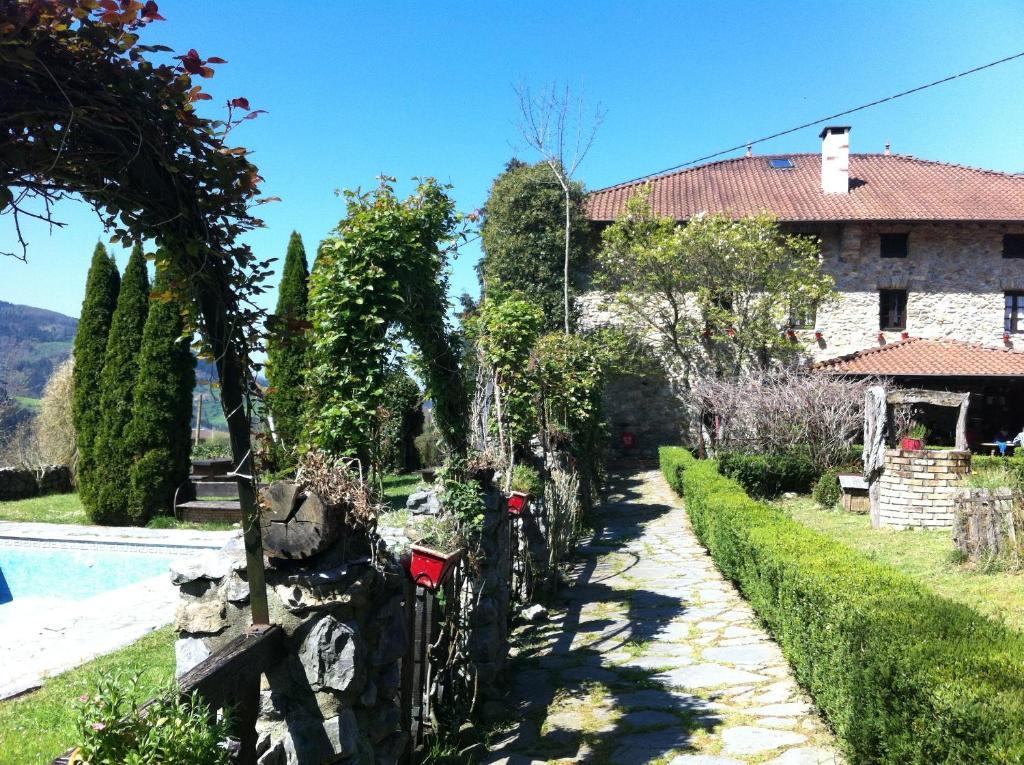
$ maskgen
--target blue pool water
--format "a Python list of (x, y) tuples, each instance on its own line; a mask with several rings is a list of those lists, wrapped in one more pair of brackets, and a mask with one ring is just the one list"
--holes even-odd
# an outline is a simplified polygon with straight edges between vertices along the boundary
[(156, 576), (167, 573), (170, 562), (178, 556), (169, 552), (128, 551), (96, 546), (94, 548), (7, 546), (0, 545), (0, 604), (23, 598), (53, 598), (67, 600), (79, 600)]

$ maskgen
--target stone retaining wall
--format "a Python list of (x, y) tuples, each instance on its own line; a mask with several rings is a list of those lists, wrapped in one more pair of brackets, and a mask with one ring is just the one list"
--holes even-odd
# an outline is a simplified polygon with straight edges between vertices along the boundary
[(67, 493), (73, 490), (71, 471), (67, 466), (57, 465), (47, 465), (34, 468), (0, 467), (0, 501), (16, 500), (54, 493)]
[(962, 478), (970, 471), (970, 453), (965, 451), (943, 450), (917, 450), (887, 449), (885, 455), (885, 468), (879, 480), (878, 513), (872, 524), (877, 527), (906, 528), (915, 527), (932, 528), (953, 526), (956, 508), (956, 498), (962, 485)]

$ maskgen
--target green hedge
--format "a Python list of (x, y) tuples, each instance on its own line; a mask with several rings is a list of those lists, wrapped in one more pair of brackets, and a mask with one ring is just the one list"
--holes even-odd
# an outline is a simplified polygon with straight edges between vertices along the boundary
[(720, 475), (714, 461), (698, 461), (683, 450), (664, 449), (660, 458), (670, 484), (683, 486), (687, 509), (697, 534), (725, 575), (736, 583), (782, 647), (800, 683), (808, 689), (842, 741), (851, 762), (899, 765), (1000, 765), (1024, 762), (1024, 637), (966, 607), (937, 596), (916, 581), (795, 522), (780, 511), (750, 498), (736, 482)]
[(812, 497), (818, 505), (826, 509), (834, 508), (838, 503), (842, 496), (842, 490), (838, 478), (840, 471), (839, 469), (831, 469), (824, 472), (815, 485), (812, 493)]
[(1024, 456), (1017, 456), (1016, 454), (1012, 457), (1008, 457), (981, 455), (972, 455), (971, 466), (972, 472), (982, 472), (987, 470), (1006, 469), (1016, 475), (1018, 485), (1024, 488)]
[(786, 492), (809, 493), (821, 472), (807, 456), (799, 453), (771, 454), (754, 454), (724, 453), (719, 456), (718, 463), (719, 471), (724, 475), (734, 479), (751, 495), (761, 498), (774, 498)]

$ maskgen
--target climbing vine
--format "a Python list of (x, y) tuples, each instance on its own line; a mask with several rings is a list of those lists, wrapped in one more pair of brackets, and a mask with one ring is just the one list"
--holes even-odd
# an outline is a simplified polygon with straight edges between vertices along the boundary
[(390, 357), (399, 340), (407, 340), (418, 349), (427, 396), (433, 400), (435, 420), (449, 451), (462, 454), (466, 448), (466, 399), (459, 364), (460, 350), (447, 320), (448, 259), (464, 236), (464, 223), (445, 187), (432, 179), (422, 179), (408, 199), (400, 200), (393, 189), (394, 178), (382, 177), (378, 188), (368, 193), (346, 190), (347, 216), (322, 245), (310, 279), (311, 365), (307, 378), (310, 393), (306, 421), (309, 442), (333, 454), (353, 456), (369, 461), (380, 418), (378, 408), (386, 389)]

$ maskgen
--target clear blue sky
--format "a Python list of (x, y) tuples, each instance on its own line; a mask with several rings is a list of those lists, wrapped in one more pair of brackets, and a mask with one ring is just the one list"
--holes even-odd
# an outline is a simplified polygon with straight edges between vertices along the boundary
[[(250, 148), (266, 182), (263, 190), (284, 200), (261, 209), (268, 226), (248, 238), (259, 257), (282, 257), (292, 228), (303, 235), (309, 254), (344, 214), (334, 189), (370, 185), (381, 171), (401, 179), (430, 174), (452, 184), (459, 208), (468, 211), (483, 204), (491, 181), (511, 155), (534, 159), (518, 137), (514, 82), (538, 88), (554, 80), (584, 86), (590, 102), (600, 101), (608, 113), (580, 176), (592, 189), (651, 172), (1024, 50), (1024, 4), (1019, 0), (975, 2), (604, 2), (333, 2), (287, 3), (264, 0), (160, 0), (160, 12), (169, 20), (150, 25), (143, 40), (229, 60), (205, 85), (219, 103), (240, 94), (270, 113), (238, 130), (237, 142)], [(880, 151), (889, 139), (895, 152), (1013, 172), (1024, 171), (1024, 63), (1023, 59), (850, 117), (852, 151)], [(88, 259), (102, 229), (85, 205), (68, 204), (56, 211), (70, 226), (54, 235), (32, 226), (28, 265), (0, 257), (0, 299), (79, 315)], [(757, 147), (760, 153), (820, 150), (816, 127)], [(453, 292), (477, 292), (473, 267), (481, 251), (470, 245), (455, 264)], [(14, 249), (13, 227), (0, 217), (0, 250)]]

